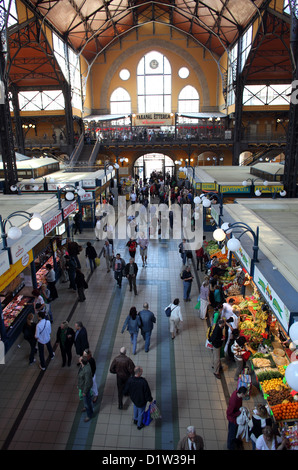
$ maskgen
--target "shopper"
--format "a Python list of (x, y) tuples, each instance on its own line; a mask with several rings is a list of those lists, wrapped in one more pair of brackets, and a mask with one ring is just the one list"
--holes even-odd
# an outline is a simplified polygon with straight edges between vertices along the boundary
[(187, 435), (178, 441), (177, 450), (188, 450), (195, 451), (204, 450), (204, 443), (202, 437), (196, 434), (196, 430), (194, 426), (188, 426), (187, 429)]
[(134, 258), (130, 258), (130, 259), (129, 263), (126, 264), (124, 272), (129, 282), (130, 290), (131, 293), (132, 289), (134, 290), (134, 294), (137, 295), (136, 278), (138, 271), (138, 267), (136, 262), (135, 264)]
[(173, 302), (168, 305), (165, 310), (168, 308), (172, 309), (171, 310), (171, 314), (169, 318), (169, 321), (170, 331), (172, 339), (174, 339), (181, 329), (183, 319), (180, 306), (179, 304), (180, 302), (179, 298), (175, 298)]
[(116, 257), (113, 261), (113, 263), (114, 277), (117, 282), (119, 288), (121, 288), (122, 284), (123, 271), (125, 267), (125, 261), (121, 258), (119, 252), (118, 254), (117, 252)]
[(262, 430), (267, 426), (272, 426), (273, 423), (266, 406), (263, 404), (259, 403), (253, 410), (249, 423), (249, 433), (252, 444), (253, 450), (257, 449), (256, 448), (256, 442), (258, 437), (262, 435)]
[(214, 328), (209, 340), (213, 347), (212, 352), (212, 366), (214, 370), (214, 374), (216, 378), (220, 379), (220, 375), (221, 363), (220, 359), (221, 349), (224, 343), (225, 337), (225, 320), (219, 319)]
[(181, 275), (181, 279), (183, 280), (183, 291), (184, 301), (191, 301), (190, 295), (192, 286), (193, 277), (191, 273), (190, 266), (186, 266)]
[(85, 290), (88, 286), (87, 282), (86, 284), (84, 273), (78, 268), (76, 268), (76, 271), (75, 282), (78, 292), (78, 300), (79, 302), (83, 302), (86, 300), (85, 291)]
[(52, 265), (48, 263), (49, 264), (46, 264), (47, 273), (45, 277), (45, 278), (47, 282), (48, 289), (50, 290), (50, 295), (51, 301), (56, 300), (54, 299), (58, 298), (58, 293), (55, 285), (56, 283), (56, 275), (54, 269)]
[(40, 294), (43, 299), (45, 306), (46, 315), (47, 315), (51, 322), (52, 324), (53, 322), (53, 315), (51, 307), (51, 293), (46, 284), (42, 284), (42, 285), (40, 288)]
[(44, 346), (46, 346), (48, 350), (51, 359), (53, 359), (55, 355), (52, 348), (50, 340), (51, 334), (51, 325), (50, 321), (45, 319), (45, 312), (41, 310), (38, 314), (38, 324), (37, 322), (35, 337), (37, 341), (40, 361), (40, 365), (39, 366), (41, 370), (46, 371), (46, 364), (44, 354)]
[(143, 306), (143, 310), (139, 312), (139, 316), (141, 321), (141, 333), (143, 338), (145, 342), (145, 352), (149, 352), (149, 349), (151, 340), (151, 336), (154, 325), (155, 322), (156, 324), (156, 318), (154, 314), (154, 313), (149, 310), (149, 305), (146, 301)]
[(92, 388), (92, 400), (94, 404), (97, 401), (98, 397), (98, 388), (96, 378), (96, 363), (95, 359), (92, 355), (92, 353), (89, 349), (85, 349), (83, 353), (83, 358), (86, 358), (88, 361), (90, 365), (92, 373), (92, 379), (93, 383)]
[(126, 347), (121, 347), (119, 355), (114, 358), (110, 366), (110, 373), (115, 374), (117, 379), (118, 401), (118, 408), (123, 410), (123, 394), (124, 388), (128, 379), (134, 374), (135, 365), (131, 359), (126, 355)]
[(92, 273), (96, 267), (95, 259), (97, 258), (97, 253), (95, 249), (92, 245), (90, 241), (88, 241), (87, 244), (85, 252), (86, 259), (90, 261), (89, 262), (91, 271)]
[(75, 332), (75, 337), (74, 341), (76, 353), (80, 358), (82, 356), (85, 349), (89, 349), (88, 335), (86, 329), (81, 321), (77, 321), (74, 326)]
[(227, 446), (228, 450), (235, 450), (235, 442), (238, 428), (237, 419), (241, 412), (240, 409), (242, 406), (242, 401), (245, 396), (247, 392), (247, 388), (242, 385), (239, 389), (234, 391), (230, 397), (226, 414), (227, 414), (228, 424), (228, 431)]
[(93, 416), (93, 408), (91, 394), (91, 390), (93, 385), (92, 372), (91, 367), (89, 363), (87, 358), (81, 356), (80, 361), (80, 367), (78, 373), (78, 386), (79, 392), (83, 398), (84, 406), (83, 411), (86, 411), (87, 415), (83, 422), (88, 422)]
[(130, 335), (133, 348), (133, 355), (137, 354), (136, 353), (137, 344), (137, 340), (139, 329), (141, 326), (141, 321), (136, 309), (137, 308), (133, 306), (130, 310), (129, 315), (127, 316), (122, 328), (121, 333), (123, 334), (125, 330), (126, 329), (127, 329)]
[(62, 367), (66, 366), (66, 360), (69, 367), (71, 365), (72, 357), (72, 347), (74, 343), (75, 333), (73, 329), (69, 325), (67, 321), (63, 321), (59, 327), (57, 331), (56, 338), (56, 344), (59, 344), (61, 352), (62, 360)]
[(199, 315), (202, 320), (207, 319), (207, 313), (208, 307), (210, 303), (209, 298), (209, 282), (208, 278), (203, 281), (203, 282), (200, 289), (200, 311), (199, 309), (200, 314)]
[(106, 263), (107, 272), (110, 272), (110, 270), (112, 266), (114, 253), (113, 252), (113, 247), (109, 240), (105, 240), (105, 242), (103, 248), (103, 255), (105, 259)]
[(258, 438), (256, 442), (256, 450), (270, 451), (277, 450), (284, 450), (288, 448), (289, 444), (287, 438), (281, 436), (277, 433), (273, 427), (269, 426), (265, 426), (262, 431), (262, 434)]
[(66, 265), (66, 269), (68, 274), (69, 282), (69, 289), (71, 289), (74, 291), (76, 291), (76, 286), (75, 279), (77, 264), (74, 257), (70, 257), (69, 255), (65, 255)]
[(138, 430), (142, 429), (145, 426), (142, 422), (143, 414), (145, 410), (147, 402), (152, 403), (153, 401), (150, 388), (148, 383), (146, 379), (142, 377), (143, 370), (140, 366), (136, 366), (134, 370), (134, 376), (128, 379), (124, 388), (123, 394), (130, 397), (133, 403), (134, 413), (133, 411), (134, 424), (136, 424)]
[(29, 313), (26, 319), (26, 321), (23, 327), (23, 331), (24, 339), (29, 342), (30, 348), (29, 361), (29, 365), (30, 365), (37, 361), (35, 360), (34, 356), (37, 350), (36, 347), (36, 343), (37, 341), (35, 337), (36, 328), (36, 324), (34, 321), (34, 315), (33, 313)]

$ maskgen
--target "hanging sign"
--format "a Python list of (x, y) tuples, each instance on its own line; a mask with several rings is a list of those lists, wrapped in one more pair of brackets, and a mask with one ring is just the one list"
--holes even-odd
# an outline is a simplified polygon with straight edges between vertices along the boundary
[(159, 125), (157, 126), (164, 125), (173, 125), (173, 117), (174, 116), (169, 113), (146, 113), (142, 114), (137, 114), (134, 118), (134, 126), (138, 126), (145, 125), (150, 126)]

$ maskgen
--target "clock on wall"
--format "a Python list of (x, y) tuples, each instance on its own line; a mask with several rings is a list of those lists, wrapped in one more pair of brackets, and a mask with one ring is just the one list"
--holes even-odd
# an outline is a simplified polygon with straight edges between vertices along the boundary
[(150, 64), (149, 64), (152, 69), (156, 69), (157, 68), (159, 64), (157, 60), (155, 59), (154, 59), (150, 61)]

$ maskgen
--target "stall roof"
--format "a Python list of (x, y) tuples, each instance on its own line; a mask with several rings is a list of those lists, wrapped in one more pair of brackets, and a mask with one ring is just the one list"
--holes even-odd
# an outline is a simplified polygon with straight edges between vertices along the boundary
[[(251, 172), (251, 167), (245, 166), (216, 166), (200, 166), (195, 168), (195, 174), (197, 182), (216, 182), (219, 184), (242, 184), (242, 182), (248, 178), (257, 178)], [(256, 166), (255, 164), (254, 167), (259, 169), (264, 172), (272, 174), (277, 174), (279, 171), (284, 169), (283, 165), (275, 163), (263, 163)], [(263, 165), (260, 168), (259, 165)], [(277, 184), (276, 182), (273, 184)]]
[(298, 227), (298, 199), (268, 199), (264, 200), (259, 198), (257, 199), (238, 199), (235, 204), (228, 204), (224, 205), (224, 216), (228, 216), (233, 217), (234, 221), (247, 223), (254, 230), (259, 226), (259, 247), (261, 251), (268, 259), (274, 267), (274, 271), (279, 272), (286, 279), (296, 292), (298, 292), (298, 241), (297, 237)]
[(119, 115), (113, 114), (115, 115), (91, 115), (84, 117), (84, 121), (88, 121), (89, 122), (93, 121), (98, 122), (110, 121), (114, 120), (123, 119), (128, 116), (126, 115)]
[[(16, 161), (17, 168), (20, 169), (29, 169), (34, 168), (34, 169), (53, 164), (55, 164), (59, 163), (56, 159), (48, 157), (46, 158), (31, 158), (29, 159)], [(3, 169), (3, 163), (4, 162), (0, 161), (0, 169)]]
[(201, 119), (218, 118), (222, 119), (227, 117), (227, 115), (219, 112), (208, 112), (210, 113), (204, 112), (197, 113), (191, 112), (187, 113), (177, 113), (177, 116), (185, 117), (193, 119)]

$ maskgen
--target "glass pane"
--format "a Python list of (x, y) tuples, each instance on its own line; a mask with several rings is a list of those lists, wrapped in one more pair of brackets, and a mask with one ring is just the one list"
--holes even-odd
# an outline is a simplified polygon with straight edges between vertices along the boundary
[(150, 95), (157, 94), (162, 94), (163, 92), (163, 83), (162, 76), (146, 76), (145, 81), (146, 79), (146, 94), (152, 94)]
[(171, 95), (165, 95), (164, 98), (164, 107), (163, 112), (168, 113), (170, 113), (172, 109), (171, 100)]
[(144, 66), (145, 62), (145, 58), (143, 57), (138, 64), (137, 69), (137, 75), (144, 75), (145, 71)]
[(138, 113), (143, 113), (147, 112), (145, 110), (145, 98), (142, 94), (142, 96), (138, 96)]
[(145, 93), (144, 84), (144, 76), (138, 76), (137, 79), (137, 86), (138, 94), (143, 95)]
[(163, 112), (163, 96), (146, 96), (146, 111), (147, 113), (161, 111), (159, 112)]
[(172, 84), (171, 76), (167, 75), (165, 76), (164, 77), (164, 92), (168, 94), (170, 94), (172, 90), (171, 89), (171, 82)]

